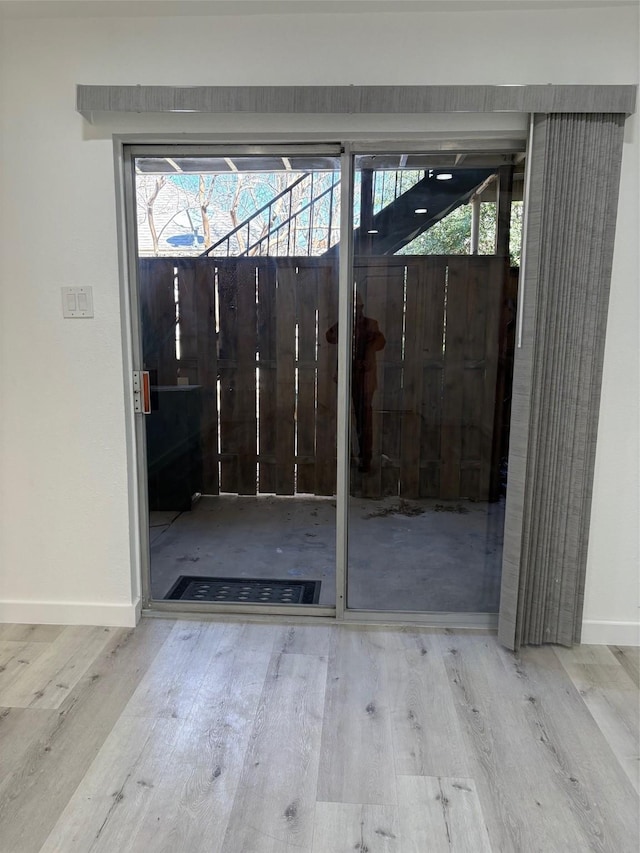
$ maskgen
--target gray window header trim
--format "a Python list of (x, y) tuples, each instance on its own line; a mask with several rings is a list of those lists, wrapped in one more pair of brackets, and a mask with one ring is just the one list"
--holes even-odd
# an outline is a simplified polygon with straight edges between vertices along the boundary
[(115, 112), (158, 113), (194, 112), (198, 113), (355, 114), (415, 114), (461, 112), (578, 113), (633, 113), (635, 109), (637, 85), (551, 85), (447, 86), (195, 86), (191, 87), (86, 85), (78, 84), (76, 108), (89, 122), (93, 113)]

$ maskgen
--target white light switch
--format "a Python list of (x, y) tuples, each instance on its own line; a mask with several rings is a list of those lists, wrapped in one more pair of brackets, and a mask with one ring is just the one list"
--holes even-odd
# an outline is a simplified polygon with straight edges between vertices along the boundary
[(88, 286), (82, 287), (62, 287), (63, 317), (68, 318), (94, 318), (93, 303), (93, 296), (92, 287)]

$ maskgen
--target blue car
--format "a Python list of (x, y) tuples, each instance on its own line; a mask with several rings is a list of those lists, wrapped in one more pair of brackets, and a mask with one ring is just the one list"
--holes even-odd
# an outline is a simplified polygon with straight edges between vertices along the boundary
[(188, 234), (175, 235), (166, 239), (166, 242), (175, 247), (188, 247), (203, 244), (204, 242), (204, 237), (200, 235), (191, 233), (186, 233)]

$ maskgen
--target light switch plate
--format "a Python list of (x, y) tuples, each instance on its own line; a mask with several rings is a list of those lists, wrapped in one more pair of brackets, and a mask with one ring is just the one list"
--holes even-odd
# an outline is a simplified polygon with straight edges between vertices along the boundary
[(93, 299), (93, 291), (91, 286), (84, 286), (80, 287), (62, 287), (63, 318), (94, 318)]

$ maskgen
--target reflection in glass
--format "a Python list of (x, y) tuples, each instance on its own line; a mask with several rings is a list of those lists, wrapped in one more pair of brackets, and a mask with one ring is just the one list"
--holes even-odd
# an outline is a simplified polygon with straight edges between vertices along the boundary
[[(364, 303), (361, 294), (356, 291), (355, 298), (355, 310), (353, 322), (353, 331), (351, 377), (351, 394), (355, 419), (355, 429), (359, 450), (359, 460), (358, 471), (369, 472), (371, 466), (373, 447), (373, 399), (377, 386), (377, 370), (376, 353), (384, 348), (386, 342), (376, 319), (364, 316)], [(328, 343), (338, 344), (338, 325), (334, 324), (326, 333)]]

